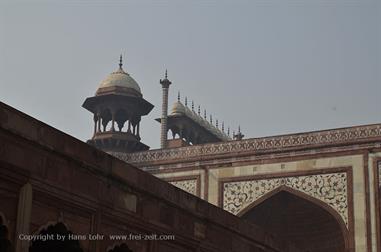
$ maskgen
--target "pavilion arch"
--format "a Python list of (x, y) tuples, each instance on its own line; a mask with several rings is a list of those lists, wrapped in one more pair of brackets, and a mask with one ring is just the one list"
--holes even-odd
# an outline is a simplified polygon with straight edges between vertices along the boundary
[(116, 243), (114, 244), (110, 247), (106, 249), (106, 252), (133, 252), (133, 250), (125, 243)]
[[(80, 241), (76, 240), (70, 240), (66, 237), (65, 241), (50, 240), (46, 241), (41, 241), (39, 240), (31, 242), (29, 248), (29, 252), (43, 252), (47, 251), (66, 252), (83, 252), (83, 251), (80, 245)], [(56, 222), (49, 222), (38, 229), (34, 234), (55, 234), (66, 235), (73, 234), (65, 223), (61, 221)]]
[[(294, 229), (295, 233), (299, 232), (304, 234), (304, 236), (308, 236), (306, 230), (310, 230), (312, 240), (317, 240), (319, 230), (324, 231), (324, 228), (331, 228), (335, 227), (334, 232), (335, 230), (337, 245), (341, 250), (324, 249), (303, 247), (304, 251), (317, 251), (322, 252), (337, 251), (344, 252), (353, 251), (353, 245), (350, 239), (350, 233), (343, 219), (336, 210), (324, 202), (306, 194), (286, 186), (282, 185), (261, 197), (240, 211), (237, 215), (242, 218), (251, 221), (272, 233), (282, 236), (285, 239), (290, 239), (288, 232), (280, 232), (281, 228), (274, 228), (284, 226), (285, 231)], [(303, 217), (294, 222), (304, 224), (304, 221), (311, 222), (306, 216), (321, 216), (325, 222), (319, 223), (319, 220), (315, 221), (317, 226), (311, 225), (307, 227), (299, 225), (292, 225), (287, 224), (297, 217), (296, 216)], [(273, 224), (270, 222), (276, 222), (276, 219), (282, 220), (283, 224)], [(293, 209), (293, 205), (297, 205), (296, 211), (288, 212), (288, 208)], [(271, 217), (267, 222), (263, 220), (270, 217)], [(296, 226), (301, 227), (298, 231)], [(330, 235), (325, 233), (324, 236)], [(318, 225), (322, 225), (320, 229)], [(280, 208), (279, 206), (285, 206)], [(332, 246), (335, 246), (332, 242)]]
[(7, 226), (8, 228), (8, 223), (6, 219), (4, 214), (2, 213), (4, 212), (0, 212), (0, 224), (3, 225)]
[(11, 242), (9, 238), (9, 233), (8, 224), (6, 220), (5, 216), (1, 211), (0, 214), (0, 251), (3, 251), (8, 252), (13, 251), (12, 243)]

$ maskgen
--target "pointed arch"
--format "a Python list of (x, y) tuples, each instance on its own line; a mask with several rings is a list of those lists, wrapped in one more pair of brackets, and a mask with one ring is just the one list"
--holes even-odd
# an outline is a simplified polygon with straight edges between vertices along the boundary
[(1, 211), (0, 213), (0, 251), (8, 252), (13, 251), (13, 249), (11, 241), (9, 239), (9, 233), (8, 224), (6, 220), (5, 216)]
[(38, 229), (37, 234), (44, 235), (54, 235), (54, 236), (58, 234), (62, 236), (65, 236), (65, 240), (61, 241), (56, 239), (40, 240), (36, 240), (30, 243), (29, 252), (43, 252), (47, 251), (66, 252), (83, 252), (80, 245), (79, 240), (73, 239), (68, 239), (68, 236), (73, 234), (67, 227), (67, 225), (62, 222), (50, 222), (43, 226)]
[(349, 235), (350, 237), (350, 233), (342, 217), (338, 213), (338, 212), (329, 205), (322, 201), (302, 192), (283, 185), (267, 193), (241, 210), (237, 215), (242, 218), (246, 216), (257, 207), (281, 193), (284, 192), (306, 201), (317, 207), (322, 210), (326, 213), (330, 215), (336, 222), (339, 227), (344, 241), (345, 251), (350, 251), (353, 246), (350, 242)]
[(126, 243), (116, 243), (106, 250), (108, 252), (133, 252)]

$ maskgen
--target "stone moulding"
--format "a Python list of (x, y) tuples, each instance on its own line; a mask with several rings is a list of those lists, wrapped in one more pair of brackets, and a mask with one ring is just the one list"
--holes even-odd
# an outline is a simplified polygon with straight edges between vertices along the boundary
[(373, 124), (375, 125), (357, 126), (353, 127), (304, 133), (269, 137), (248, 139), (239, 141), (231, 141), (220, 143), (199, 145), (193, 146), (169, 149), (162, 149), (133, 153), (129, 154), (125, 153), (111, 152), (110, 154), (127, 162), (132, 163), (140, 163), (158, 161), (176, 160), (211, 155), (221, 155), (229, 153), (248, 152), (252, 151), (257, 152), (285, 151), (300, 148), (310, 148), (322, 146), (334, 146), (354, 144), (358, 144), (366, 142), (379, 142), (381, 138), (381, 124)]
[(244, 209), (268, 193), (269, 193), (282, 186), (285, 186), (304, 193), (325, 203), (335, 210), (342, 218), (347, 228), (348, 228), (348, 193), (347, 172), (340, 172), (338, 173), (320, 174), (304, 176), (296, 176), (272, 178), (264, 179), (227, 182), (223, 182), (222, 193), (223, 198), (222, 207), (233, 214), (237, 215)]
[(381, 162), (378, 162), (378, 178), (379, 182), (378, 180), (379, 184), (379, 187), (381, 187)]

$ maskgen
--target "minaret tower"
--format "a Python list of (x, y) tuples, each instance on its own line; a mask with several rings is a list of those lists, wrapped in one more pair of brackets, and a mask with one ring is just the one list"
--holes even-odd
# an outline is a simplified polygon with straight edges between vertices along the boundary
[(94, 132), (92, 138), (86, 142), (92, 145), (107, 152), (131, 152), (147, 150), (150, 148), (141, 142), (140, 131), (140, 125), (141, 117), (148, 114), (153, 108), (153, 105), (144, 99), (140, 88), (138, 84), (128, 73), (123, 70), (122, 56), (120, 55), (119, 68), (100, 83), (95, 95), (86, 99), (82, 106), (94, 114)]
[(165, 73), (165, 77), (162, 81), (160, 78), (160, 83), (162, 86), (162, 106), (161, 125), (161, 148), (163, 149), (167, 147), (167, 132), (168, 108), (168, 97), (169, 87), (172, 83), (168, 80), (167, 71), (166, 69)]

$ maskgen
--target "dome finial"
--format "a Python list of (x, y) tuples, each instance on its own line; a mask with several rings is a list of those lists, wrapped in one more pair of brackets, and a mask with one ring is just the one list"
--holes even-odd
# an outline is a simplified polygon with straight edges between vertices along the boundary
[(119, 64), (119, 68), (122, 69), (123, 63), (122, 54), (120, 54)]

